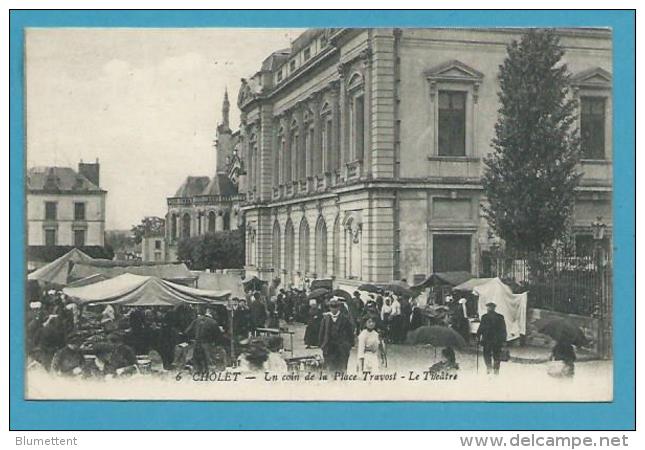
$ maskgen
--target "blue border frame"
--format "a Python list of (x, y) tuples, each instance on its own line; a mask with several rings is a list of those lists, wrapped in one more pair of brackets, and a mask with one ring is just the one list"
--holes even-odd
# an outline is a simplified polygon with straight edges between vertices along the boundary
[[(635, 61), (635, 11), (507, 11), (251, 11), (123, 10), (96, 11), (76, 10), (19, 11), (10, 12), (10, 228), (10, 365), (10, 428), (14, 430), (159, 429), (419, 429), (457, 430), (462, 429), (518, 429), (624, 430), (635, 428)], [(614, 31), (614, 173), (621, 176), (614, 177), (615, 297), (615, 350), (614, 401), (610, 403), (430, 403), (258, 402), (208, 402), (24, 401), (23, 347), (24, 257), (24, 163), (23, 32), (25, 27), (76, 27), (324, 27), (359, 26), (435, 27), (456, 26), (466, 27), (527, 26), (565, 27), (612, 27)]]

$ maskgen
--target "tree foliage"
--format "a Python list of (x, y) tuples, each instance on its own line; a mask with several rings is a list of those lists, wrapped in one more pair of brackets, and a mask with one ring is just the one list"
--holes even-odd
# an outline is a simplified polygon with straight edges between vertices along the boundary
[(165, 220), (162, 218), (154, 216), (149, 216), (142, 219), (141, 223), (132, 227), (131, 230), (132, 236), (136, 244), (140, 244), (144, 236), (163, 236), (164, 232)]
[(221, 231), (183, 239), (178, 242), (177, 253), (177, 258), (181, 261), (186, 263), (188, 267), (192, 270), (243, 268), (245, 257), (243, 235), (242, 229), (232, 231)]
[(560, 63), (565, 51), (560, 47), (558, 36), (551, 30), (530, 30), (518, 41), (513, 41), (507, 48), (507, 57), (500, 67), (499, 80), (500, 85), (498, 118), (492, 143), (494, 151), (484, 159), (485, 169), (483, 184), (488, 200), (484, 212), (489, 224), (499, 237), (506, 241), (507, 247), (520, 251), (543, 251), (564, 235), (574, 206), (575, 190), (581, 176), (576, 169), (579, 158), (579, 140), (576, 125), (577, 103), (569, 94), (569, 73), (566, 65)]

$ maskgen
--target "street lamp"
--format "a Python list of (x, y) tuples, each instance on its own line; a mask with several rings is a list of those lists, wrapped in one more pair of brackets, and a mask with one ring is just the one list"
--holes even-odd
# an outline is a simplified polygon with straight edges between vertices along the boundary
[(591, 224), (596, 255), (596, 268), (597, 274), (600, 278), (600, 300), (599, 304), (600, 334), (600, 343), (599, 350), (603, 356), (608, 357), (611, 355), (611, 307), (610, 298), (604, 269), (605, 263), (604, 247), (603, 243), (607, 226), (602, 220), (602, 217), (598, 216)]
[(602, 244), (604, 240), (607, 226), (602, 220), (602, 216), (598, 216), (591, 224), (593, 236), (593, 240), (594, 240), (597, 258), (597, 263), (598, 267), (604, 266), (604, 248)]

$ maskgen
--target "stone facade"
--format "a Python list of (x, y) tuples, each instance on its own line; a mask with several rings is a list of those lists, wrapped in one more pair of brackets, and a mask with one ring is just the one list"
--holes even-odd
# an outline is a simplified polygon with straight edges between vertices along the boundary
[(27, 241), (29, 246), (104, 246), (104, 241), (107, 192), (99, 187), (99, 162), (92, 163), (79, 163), (78, 172), (68, 167), (36, 167), (28, 169), (27, 178)]
[(171, 261), (176, 259), (177, 244), (180, 239), (200, 235), (211, 232), (235, 230), (243, 224), (243, 217), (239, 205), (244, 199), (244, 167), (238, 150), (239, 140), (239, 133), (231, 130), (229, 126), (229, 116), (230, 106), (227, 93), (225, 93), (222, 109), (222, 123), (218, 124), (215, 144), (216, 156), (216, 173), (212, 178), (200, 176), (188, 176), (173, 196), (167, 199), (168, 210), (166, 216), (165, 238), (166, 244), (165, 260)]
[[(259, 71), (242, 82), (237, 100), (241, 113), (240, 141), (247, 165), (247, 198), (242, 208), (246, 218), (246, 271), (265, 279), (279, 277), (287, 283), (300, 284), (306, 279), (334, 276), (339, 285), (352, 286), (364, 281), (385, 282), (405, 277), (410, 282), (436, 271), (465, 270), (478, 275), (481, 253), (491, 245), (487, 224), (481, 213), (483, 158), (490, 151), (497, 114), (498, 68), (506, 55), (506, 44), (521, 37), (517, 29), (317, 29), (305, 31), (288, 49), (277, 51), (264, 60)], [(567, 65), (572, 73), (573, 95), (598, 101), (591, 119), (602, 122), (602, 152), (582, 161), (583, 177), (576, 206), (574, 226), (577, 233), (591, 234), (591, 222), (598, 216), (611, 225), (612, 148), (611, 129), (611, 79), (612, 51), (611, 34), (608, 30), (559, 29)]]

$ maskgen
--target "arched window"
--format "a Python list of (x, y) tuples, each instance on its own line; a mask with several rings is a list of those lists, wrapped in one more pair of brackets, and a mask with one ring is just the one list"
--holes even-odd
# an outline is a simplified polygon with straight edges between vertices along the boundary
[(182, 218), (182, 238), (186, 238), (190, 237), (191, 231), (191, 218), (189, 213), (185, 213)]
[(230, 230), (230, 211), (226, 210), (223, 215), (223, 230), (228, 231)]
[(294, 239), (294, 228), (291, 219), (288, 219), (285, 228), (285, 262), (284, 267), (288, 272), (292, 272), (294, 269), (295, 252)]
[(177, 215), (173, 213), (171, 217), (171, 236), (172, 240), (176, 240), (178, 237), (178, 217)]
[(280, 127), (277, 134), (275, 151), (274, 154), (274, 160), (273, 183), (275, 187), (281, 184), (283, 175), (282, 174), (282, 163), (285, 149), (284, 130), (282, 127)]
[(314, 174), (318, 174), (322, 172), (326, 172), (330, 169), (331, 165), (330, 165), (333, 147), (332, 136), (333, 130), (331, 109), (328, 103), (325, 103), (321, 110), (321, 144), (319, 161), (319, 165)]
[(309, 272), (309, 226), (307, 221), (305, 217), (303, 217), (300, 224), (299, 235), (299, 270), (304, 273)]
[(281, 267), (281, 234), (279, 222), (276, 220), (274, 224), (272, 236), (272, 261), (274, 270), (279, 270)]
[[(311, 161), (313, 156), (314, 138), (314, 132), (313, 115), (307, 110), (304, 114), (304, 126), (303, 130), (304, 134), (304, 147), (303, 156), (300, 160), (300, 170), (301, 178), (305, 178), (307, 176), (311, 174), (307, 172), (307, 161)], [(311, 172), (312, 167), (309, 167), (309, 171)]]
[(364, 122), (365, 112), (364, 89), (363, 79), (361, 75), (357, 73), (351, 77), (347, 87), (348, 97), (348, 120), (347, 127), (349, 142), (349, 158), (350, 162), (358, 160), (362, 160), (364, 151), (364, 135), (365, 131)]
[(300, 153), (299, 142), (300, 137), (298, 124), (296, 120), (293, 120), (291, 124), (290, 135), (290, 149), (291, 161), (289, 162), (291, 167), (291, 180), (299, 180), (300, 176), (299, 169), (299, 162), (302, 157)]
[(320, 216), (317, 222), (315, 232), (315, 270), (318, 277), (321, 277), (327, 274), (327, 230), (324, 218)]
[(340, 216), (337, 216), (334, 223), (333, 236), (333, 274), (338, 277), (340, 274), (340, 239), (341, 235), (340, 226)]
[(257, 137), (255, 134), (251, 134), (249, 141), (249, 158), (248, 171), (249, 189), (252, 191), (258, 183), (256, 179), (257, 175)]
[(214, 211), (210, 211), (208, 214), (208, 232), (211, 233), (215, 232), (216, 226), (216, 215)]

